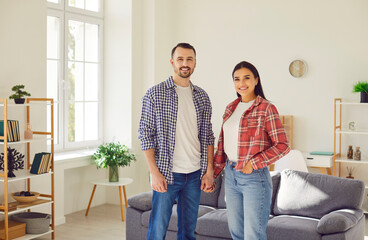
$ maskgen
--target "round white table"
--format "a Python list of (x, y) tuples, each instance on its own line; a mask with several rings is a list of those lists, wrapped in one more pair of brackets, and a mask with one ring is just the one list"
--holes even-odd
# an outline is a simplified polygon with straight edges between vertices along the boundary
[(106, 186), (117, 186), (119, 189), (120, 200), (121, 210), (122, 221), (124, 221), (124, 210), (122, 195), (122, 186), (123, 188), (124, 195), (125, 201), (125, 206), (127, 206), (127, 199), (125, 185), (127, 185), (133, 182), (134, 181), (130, 178), (119, 178), (119, 181), (117, 182), (109, 182), (109, 179), (104, 179), (92, 181), (92, 185), (93, 183), (94, 185), (90, 199), (87, 210), (86, 211), (85, 216), (87, 216), (89, 211), (90, 206), (95, 192), (97, 185)]

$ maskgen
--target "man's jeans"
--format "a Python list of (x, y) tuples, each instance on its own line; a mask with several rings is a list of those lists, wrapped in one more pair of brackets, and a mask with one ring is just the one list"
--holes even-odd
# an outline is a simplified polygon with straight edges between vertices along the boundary
[(267, 240), (266, 230), (270, 212), (271, 199), (272, 193), (271, 177), (267, 167), (257, 170), (253, 170), (252, 174), (245, 174), (239, 171), (234, 168), (236, 163), (232, 163), (227, 160), (225, 178), (225, 191), (228, 221), (230, 232), (234, 240)]
[(178, 232), (177, 233), (177, 240), (191, 240), (196, 238), (194, 234), (196, 226), (201, 193), (200, 187), (201, 183), (200, 177), (201, 171), (200, 170), (188, 174), (174, 173), (174, 184), (167, 186), (167, 191), (164, 193), (153, 191), (152, 204), (152, 209), (149, 222), (149, 227), (147, 236), (147, 240), (164, 240), (172, 212), (173, 205), (177, 199)]

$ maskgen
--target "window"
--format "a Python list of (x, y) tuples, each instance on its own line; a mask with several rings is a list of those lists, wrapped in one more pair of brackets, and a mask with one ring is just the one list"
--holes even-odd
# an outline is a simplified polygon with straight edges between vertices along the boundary
[(58, 0), (48, 0), (49, 7), (47, 19), (47, 97), (54, 98), (55, 103), (54, 110), (54, 116), (55, 148), (58, 150), (78, 148), (93, 146), (100, 144), (102, 137), (102, 68), (103, 64), (102, 59), (103, 30), (102, 7), (102, 0)]

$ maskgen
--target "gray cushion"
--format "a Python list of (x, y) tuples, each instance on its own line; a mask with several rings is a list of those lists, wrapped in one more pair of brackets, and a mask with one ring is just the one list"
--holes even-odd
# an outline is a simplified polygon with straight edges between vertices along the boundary
[(279, 216), (276, 216), (270, 219), (269, 218), (267, 229), (267, 240), (320, 240), (321, 236), (316, 230), (317, 225), (319, 220), (317, 219), (302, 217), (294, 216), (283, 215)]
[(346, 231), (357, 224), (358, 222), (363, 216), (364, 215), (362, 210), (356, 210), (344, 209), (342, 210), (338, 210), (330, 213), (322, 217), (317, 227), (317, 231), (322, 234), (329, 234), (333, 233), (344, 232)]
[(323, 235), (323, 240), (364, 240), (365, 238), (365, 217), (362, 217), (354, 227), (344, 232), (328, 234), (327, 235)]
[(280, 172), (276, 171), (271, 171), (270, 173), (272, 181), (272, 195), (271, 206), (270, 213), (273, 214), (274, 203), (276, 198), (279, 186), (280, 180), (280, 176), (281, 176)]
[(214, 237), (230, 238), (231, 240), (231, 235), (229, 231), (227, 219), (227, 211), (224, 209), (218, 209), (220, 210), (212, 211), (199, 218), (197, 222), (196, 233), (207, 236)]
[(364, 189), (364, 181), (347, 179), (321, 174), (317, 174), (288, 170), (281, 171), (281, 177), (280, 184), (273, 211), (274, 215), (294, 215), (310, 217), (319, 219), (323, 216), (335, 210), (348, 208), (351, 209), (359, 209), (363, 199)]
[(135, 239), (140, 240), (138, 239), (143, 239), (142, 232), (142, 225), (140, 224), (141, 220), (142, 211), (136, 209), (129, 206), (127, 207), (126, 216), (126, 220), (127, 218), (126, 225), (126, 239)]
[(210, 193), (207, 193), (202, 191), (201, 194), (200, 204), (214, 207), (218, 208), (218, 197), (220, 192), (222, 180), (220, 175), (216, 180), (215, 178), (216, 187), (214, 191)]
[(153, 192), (151, 191), (147, 192), (146, 192), (138, 194), (128, 199), (128, 205), (132, 207), (140, 210), (145, 211), (152, 209), (152, 200)]
[(226, 207), (225, 190), (225, 173), (223, 170), (223, 173), (219, 178), (221, 177), (222, 181), (222, 184), (218, 198), (218, 208), (223, 209), (227, 208)]
[[(172, 214), (169, 223), (168, 230), (175, 231), (177, 231), (177, 204), (174, 204), (173, 208), (172, 209)], [(200, 217), (210, 212), (215, 210), (214, 208), (206, 206), (200, 205), (199, 208), (198, 213), (198, 217)], [(141, 224), (146, 227), (150, 226), (149, 225), (149, 219), (151, 212), (152, 211), (147, 211), (142, 214)]]

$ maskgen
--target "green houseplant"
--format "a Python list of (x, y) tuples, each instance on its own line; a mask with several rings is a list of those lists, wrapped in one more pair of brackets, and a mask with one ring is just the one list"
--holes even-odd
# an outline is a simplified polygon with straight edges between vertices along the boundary
[(353, 92), (360, 92), (361, 94), (361, 101), (359, 102), (363, 103), (367, 103), (368, 101), (368, 82), (364, 82), (363, 81), (356, 83), (354, 86)]
[(17, 104), (22, 104), (26, 101), (25, 100), (24, 96), (31, 96), (31, 94), (26, 91), (22, 90), (26, 86), (22, 85), (16, 85), (12, 87), (12, 91), (16, 92), (9, 97), (10, 99), (14, 99), (14, 102)]
[(97, 168), (105, 168), (109, 167), (109, 182), (119, 182), (119, 176), (118, 167), (130, 166), (131, 161), (136, 161), (135, 155), (129, 152), (129, 148), (127, 146), (123, 145), (119, 142), (109, 142), (111, 143), (106, 143), (99, 146), (96, 151), (93, 155)]

